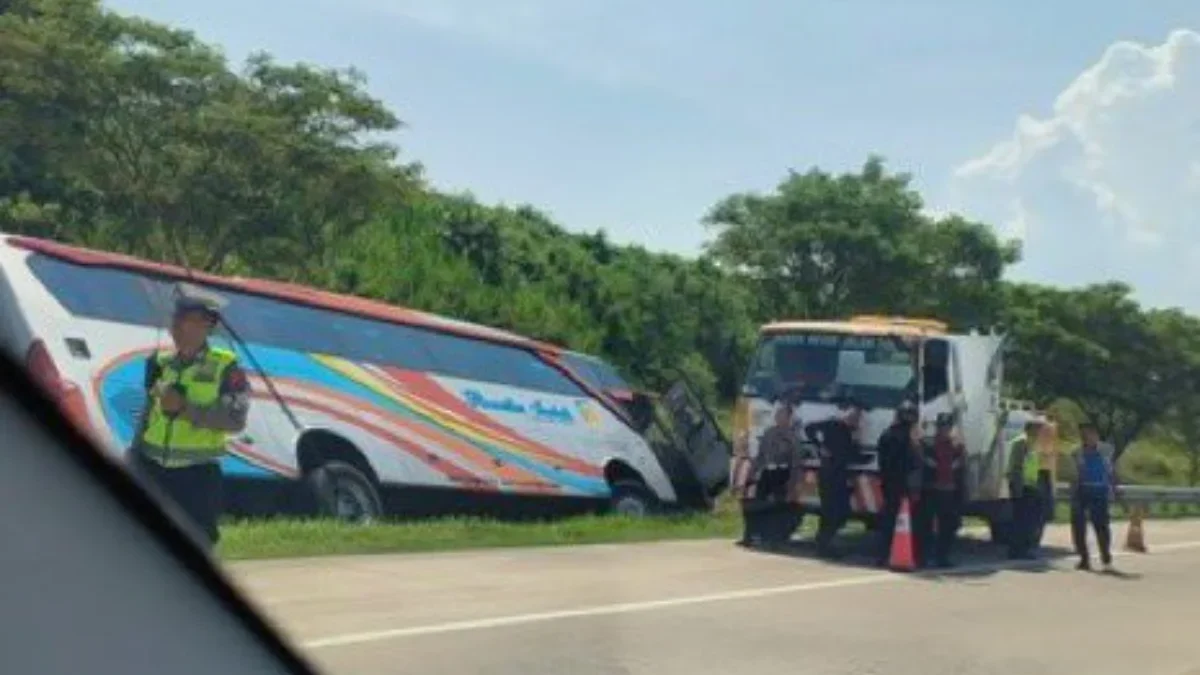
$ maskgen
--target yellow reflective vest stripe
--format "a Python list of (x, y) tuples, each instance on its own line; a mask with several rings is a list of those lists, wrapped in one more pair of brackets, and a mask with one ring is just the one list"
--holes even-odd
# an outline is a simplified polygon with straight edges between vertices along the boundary
[[(151, 396), (147, 423), (141, 439), (144, 445), (163, 451), (161, 459), (179, 462), (192, 462), (218, 458), (224, 453), (228, 435), (223, 431), (196, 427), (182, 417), (171, 418), (162, 411), (155, 396)], [(173, 354), (158, 355), (160, 372), (155, 386), (156, 392), (177, 385), (182, 386), (185, 399), (192, 406), (207, 406), (216, 403), (220, 396), (220, 386), (229, 367), (236, 363), (236, 355), (231, 351), (209, 347), (196, 361), (181, 367), (177, 364)]]
[(1031, 439), (1025, 434), (1021, 434), (1009, 442), (1009, 457), (1013, 456), (1023, 443), (1025, 447), (1025, 452), (1021, 472), (1023, 484), (1027, 486), (1037, 486), (1041, 464), (1039, 452), (1032, 445)]

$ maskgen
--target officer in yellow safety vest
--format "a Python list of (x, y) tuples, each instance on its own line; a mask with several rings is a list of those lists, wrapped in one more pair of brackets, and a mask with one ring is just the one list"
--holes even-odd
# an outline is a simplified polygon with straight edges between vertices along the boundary
[(228, 436), (245, 428), (249, 407), (249, 383), (233, 352), (209, 345), (209, 336), (218, 323), (223, 300), (199, 289), (189, 288), (182, 291), (175, 305), (170, 331), (175, 348), (173, 353), (156, 353), (148, 360), (145, 377), (147, 403), (129, 457), (135, 472), (177, 505), (182, 513), (199, 532), (209, 548), (218, 540), (217, 524), (222, 505), (222, 476), (219, 461), (225, 452)]
[(1055, 512), (1055, 486), (1057, 482), (1057, 471), (1059, 460), (1058, 437), (1058, 424), (1054, 413), (1047, 413), (1043, 418), (1037, 437), (1035, 446), (1039, 455), (1039, 490), (1040, 488), (1043, 520), (1049, 520)]
[(1040, 420), (1033, 419), (1026, 423), (1024, 432), (1009, 442), (1009, 484), (1011, 501), (1013, 508), (1013, 527), (1009, 537), (1009, 558), (1021, 559), (1034, 557), (1038, 529), (1045, 523), (1045, 509), (1042, 491), (1038, 485), (1041, 472), (1041, 457), (1034, 445), (1042, 425)]

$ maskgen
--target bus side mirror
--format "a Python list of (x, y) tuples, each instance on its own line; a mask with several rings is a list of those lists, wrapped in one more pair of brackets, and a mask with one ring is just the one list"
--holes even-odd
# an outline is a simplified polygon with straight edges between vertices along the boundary
[(640, 433), (645, 433), (649, 428), (653, 422), (654, 416), (654, 401), (650, 396), (643, 392), (634, 392), (626, 407), (634, 424), (635, 429)]

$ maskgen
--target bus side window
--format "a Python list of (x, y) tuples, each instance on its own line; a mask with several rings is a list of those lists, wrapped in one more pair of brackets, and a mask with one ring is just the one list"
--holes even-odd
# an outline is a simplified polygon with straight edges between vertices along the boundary
[(139, 275), (121, 270), (76, 265), (41, 255), (34, 255), (28, 259), (27, 264), (31, 272), (67, 311), (78, 317), (146, 326), (164, 325), (165, 319), (157, 309)]
[(480, 340), (427, 331), (425, 335), (428, 349), (435, 365), (434, 371), (447, 376), (468, 380), (485, 381), (503, 385), (580, 398), (589, 397), (574, 382), (527, 350)]

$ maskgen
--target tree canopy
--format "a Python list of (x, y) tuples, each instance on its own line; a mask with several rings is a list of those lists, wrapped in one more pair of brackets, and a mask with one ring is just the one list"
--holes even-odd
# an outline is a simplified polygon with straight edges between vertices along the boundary
[(0, 0), (0, 230), (41, 236), (227, 273), (267, 276), (352, 293), (506, 328), (609, 358), (642, 385), (657, 389), (683, 371), (715, 400), (735, 397), (760, 323), (779, 318), (835, 318), (864, 312), (938, 317), (959, 328), (1003, 326), (1014, 338), (1009, 380), (1014, 392), (1046, 404), (1068, 398), (1122, 447), (1151, 428), (1167, 425), (1194, 440), (1200, 397), (1200, 321), (1178, 310), (1143, 309), (1117, 282), (1073, 290), (1006, 282), (1004, 273), (1021, 257), (1018, 243), (1000, 240), (992, 227), (957, 216), (931, 217), (908, 175), (891, 171), (880, 157), (869, 157), (858, 172), (789, 171), (771, 192), (716, 196), (705, 223), (713, 236), (703, 256), (688, 258), (613, 243), (603, 234), (568, 231), (531, 206), (484, 205), (467, 195), (439, 193), (391, 139), (402, 138), (400, 117), (370, 95), (360, 72), (278, 62), (260, 53), (237, 65), (189, 32), (107, 11), (95, 0)]

